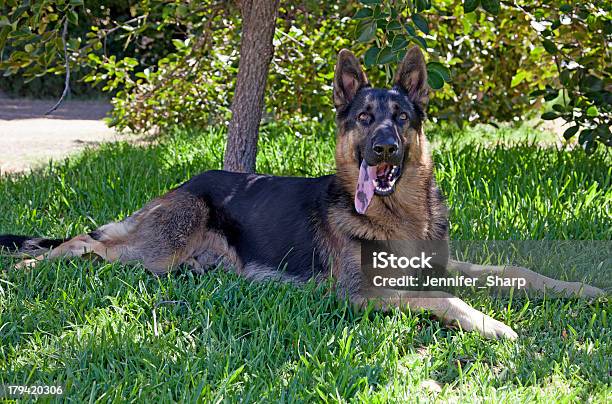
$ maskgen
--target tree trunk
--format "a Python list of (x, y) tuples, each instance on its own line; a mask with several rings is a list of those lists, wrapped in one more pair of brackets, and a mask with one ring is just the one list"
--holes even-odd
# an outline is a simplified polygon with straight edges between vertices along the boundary
[(254, 172), (257, 151), (258, 131), (264, 107), (264, 97), (269, 66), (274, 53), (273, 40), (277, 14), (279, 6), (279, 0), (241, 0), (242, 28), (239, 67), (234, 96), (231, 107), (232, 115), (228, 130), (228, 137), (224, 160), (224, 169), (239, 172)]

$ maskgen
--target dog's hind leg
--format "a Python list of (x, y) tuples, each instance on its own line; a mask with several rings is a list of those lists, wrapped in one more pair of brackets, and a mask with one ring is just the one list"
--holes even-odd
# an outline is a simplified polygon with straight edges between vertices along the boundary
[(103, 243), (92, 238), (90, 234), (83, 234), (78, 236), (74, 237), (54, 248), (45, 254), (41, 254), (35, 257), (22, 260), (16, 266), (17, 269), (29, 267), (34, 267), (40, 261), (44, 259), (53, 259), (61, 257), (80, 257), (89, 254), (95, 254), (109, 261), (114, 261), (118, 259), (117, 248), (109, 248)]
[(572, 295), (586, 297), (594, 297), (605, 294), (604, 290), (579, 282), (570, 282), (553, 279), (523, 267), (511, 266), (479, 265), (461, 261), (449, 260), (447, 268), (449, 271), (460, 272), (469, 277), (476, 278), (480, 281), (486, 281), (489, 276), (499, 277), (499, 278), (514, 281), (515, 286), (520, 280), (524, 280), (524, 286), (528, 289), (538, 291), (543, 291), (548, 290), (568, 296)]
[[(192, 258), (195, 253), (200, 250), (205, 236), (208, 211), (206, 204), (195, 196), (176, 190), (154, 200), (125, 220), (105, 225), (90, 233), (77, 236), (63, 243), (52, 250), (44, 257), (37, 257), (33, 260), (42, 258), (77, 257), (93, 253), (108, 261), (119, 261), (124, 263), (141, 262), (149, 270), (158, 275), (169, 271)], [(32, 259), (21, 263), (21, 266), (28, 266), (34, 263)]]

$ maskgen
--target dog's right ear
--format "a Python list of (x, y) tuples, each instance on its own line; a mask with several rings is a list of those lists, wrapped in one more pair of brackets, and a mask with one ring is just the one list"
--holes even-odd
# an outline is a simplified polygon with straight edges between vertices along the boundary
[(350, 104), (359, 89), (370, 84), (369, 83), (366, 76), (362, 69), (358, 60), (352, 52), (346, 49), (342, 49), (339, 53), (335, 71), (333, 86), (333, 98), (334, 104), (337, 110), (341, 110)]
[(416, 104), (425, 112), (429, 98), (429, 88), (427, 84), (427, 69), (423, 54), (418, 46), (413, 46), (406, 54), (400, 63), (395, 75), (394, 80), (395, 85), (399, 86), (407, 93), (410, 100)]

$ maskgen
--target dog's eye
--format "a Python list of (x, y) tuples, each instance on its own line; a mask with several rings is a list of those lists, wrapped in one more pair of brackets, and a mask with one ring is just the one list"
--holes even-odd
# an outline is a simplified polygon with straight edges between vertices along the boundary
[(367, 113), (363, 112), (359, 114), (357, 118), (358, 118), (359, 121), (366, 123), (370, 121), (370, 115)]
[(399, 119), (403, 121), (407, 120), (408, 118), (408, 117), (407, 113), (403, 112), (399, 114)]

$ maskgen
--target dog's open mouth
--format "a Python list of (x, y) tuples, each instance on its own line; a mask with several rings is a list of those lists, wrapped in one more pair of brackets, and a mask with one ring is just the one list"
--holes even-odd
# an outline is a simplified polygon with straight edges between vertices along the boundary
[(382, 163), (376, 166), (376, 176), (373, 180), (375, 187), (375, 194), (382, 196), (386, 196), (392, 193), (394, 185), (397, 180), (399, 176), (399, 166), (395, 166), (387, 163)]
[(395, 184), (400, 174), (400, 167), (387, 163), (381, 163), (375, 166), (370, 166), (363, 160), (360, 166), (359, 176), (354, 201), (357, 212), (361, 214), (365, 214), (374, 194), (381, 196), (387, 196), (393, 193)]

